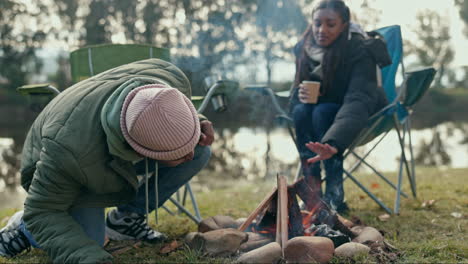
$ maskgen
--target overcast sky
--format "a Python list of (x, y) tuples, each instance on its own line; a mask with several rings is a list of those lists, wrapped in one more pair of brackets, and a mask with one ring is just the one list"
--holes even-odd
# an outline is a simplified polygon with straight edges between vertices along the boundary
[[(380, 27), (396, 24), (401, 25), (403, 38), (411, 39), (413, 33), (411, 31), (416, 23), (416, 14), (420, 11), (427, 9), (434, 10), (444, 17), (448, 18), (450, 22), (451, 43), (456, 53), (453, 65), (455, 67), (464, 65), (468, 65), (468, 40), (463, 33), (464, 24), (461, 20), (458, 11), (458, 7), (456, 7), (453, 0), (375, 0), (375, 2), (371, 1), (372, 7), (381, 10), (382, 12), (379, 24)], [(361, 14), (359, 8), (363, 0), (345, 0), (349, 7), (359, 15)]]
[[(416, 14), (427, 9), (434, 10), (440, 15), (449, 19), (450, 32), (451, 38), (451, 45), (455, 52), (455, 57), (452, 66), (456, 68), (462, 66), (468, 66), (468, 40), (463, 33), (464, 27), (464, 23), (460, 18), (458, 11), (458, 7), (456, 7), (453, 0), (369, 0), (370, 7), (381, 11), (381, 16), (377, 28), (398, 24), (402, 27), (402, 37), (408, 41), (416, 37), (412, 31), (416, 24)], [(273, 79), (276, 81), (286, 81), (291, 79), (295, 70), (293, 63), (288, 63), (278, 63), (280, 66), (273, 69)], [(359, 17), (366, 15), (361, 7), (363, 0), (344, 0), (353, 12)], [(259, 72), (266, 76), (264, 69), (260, 69)], [(363, 28), (368, 31), (374, 28)]]
[[(380, 27), (397, 24), (401, 25), (403, 38), (411, 40), (415, 36), (412, 32), (416, 23), (416, 14), (420, 11), (427, 9), (433, 10), (450, 20), (451, 44), (455, 52), (455, 57), (452, 66), (456, 67), (468, 65), (468, 40), (463, 33), (464, 25), (459, 16), (458, 9), (453, 2), (453, 0), (370, 0), (371, 7), (381, 11), (380, 21), (377, 27)], [(281, 63), (273, 69), (273, 79), (276, 81), (290, 80), (294, 70), (293, 62), (289, 63)], [(361, 16), (365, 15), (360, 7), (362, 0), (344, 0), (347, 4), (356, 15)], [(50, 59), (51, 51), (47, 50), (41, 54), (41, 57)], [(47, 72), (51, 73), (56, 71), (56, 65), (50, 64)], [(267, 76), (263, 69), (259, 69), (260, 76)], [(372, 30), (366, 28), (364, 30)]]

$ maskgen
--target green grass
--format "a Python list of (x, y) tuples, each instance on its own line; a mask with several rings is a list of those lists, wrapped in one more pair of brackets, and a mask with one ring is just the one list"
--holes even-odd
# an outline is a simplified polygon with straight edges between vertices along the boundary
[[(345, 183), (346, 195), (351, 211), (348, 216), (354, 215), (358, 217), (366, 224), (377, 228), (385, 233), (385, 239), (400, 250), (401, 254), (396, 263), (468, 263), (468, 238), (467, 234), (468, 212), (468, 186), (466, 182), (468, 169), (453, 169), (417, 168), (418, 191), (418, 199), (401, 199), (401, 215), (391, 217), (388, 221), (382, 222), (377, 217), (385, 212), (381, 209), (349, 180)], [(184, 245), (183, 238), (188, 232), (196, 231), (196, 225), (185, 216), (171, 216), (160, 209), (160, 221), (156, 228), (161, 231), (167, 233), (172, 240), (177, 240), (181, 246), (176, 250), (167, 254), (160, 253), (162, 245), (155, 245), (143, 244), (136, 249), (132, 249), (115, 257), (115, 263), (229, 263), (234, 262), (235, 258), (208, 258)], [(218, 215), (228, 215), (235, 218), (246, 217), (258, 204), (272, 188), (274, 181), (267, 183), (245, 183), (228, 189), (218, 190), (197, 194), (201, 212), (204, 217)], [(374, 191), (387, 203), (393, 206), (394, 193), (373, 175), (358, 175), (358, 178)], [(39, 250), (33, 250), (12, 259), (0, 258), (0, 263), (46, 263), (50, 261), (44, 253)], [(335, 259), (331, 263), (380, 263), (371, 256), (360, 256), (353, 260)], [(0, 211), (0, 220), (14, 213), (14, 209)], [(422, 202), (435, 199), (435, 204), (429, 207), (423, 207)], [(460, 213), (463, 217), (457, 218), (451, 213)], [(409, 188), (405, 185), (405, 191), (410, 194)], [(391, 179), (397, 176), (389, 173)], [(111, 246), (120, 245), (114, 241)], [(149, 221), (155, 221), (152, 216)]]

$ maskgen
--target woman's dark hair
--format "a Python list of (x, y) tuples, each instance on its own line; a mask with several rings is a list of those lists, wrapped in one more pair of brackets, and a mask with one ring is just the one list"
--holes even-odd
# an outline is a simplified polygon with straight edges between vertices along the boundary
[[(330, 9), (336, 12), (341, 18), (346, 25), (343, 31), (340, 35), (330, 46), (325, 48), (322, 64), (323, 73), (322, 80), (322, 93), (324, 93), (331, 88), (331, 87), (336, 69), (344, 62), (344, 54), (348, 41), (347, 37), (348, 37), (350, 17), (350, 10), (342, 0), (323, 0), (313, 9), (312, 16), (317, 11), (321, 9)], [(305, 32), (303, 34), (301, 40), (303, 42), (302, 47), (296, 60), (296, 74), (294, 83), (294, 87), (298, 86), (300, 82), (309, 78), (310, 70), (307, 55), (305, 51), (305, 45), (308, 43), (312, 43), (312, 45), (316, 45), (315, 38), (314, 40), (312, 25), (309, 25)]]

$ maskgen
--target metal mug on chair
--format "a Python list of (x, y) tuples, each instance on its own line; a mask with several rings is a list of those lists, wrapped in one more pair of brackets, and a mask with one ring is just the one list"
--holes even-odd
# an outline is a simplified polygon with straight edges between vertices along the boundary
[[(212, 102), (213, 107), (216, 112), (222, 112), (226, 110), (227, 108), (227, 104), (225, 95), (221, 92), (218, 92), (212, 91), (211, 104)], [(205, 77), (203, 83), (204, 83), (204, 87), (206, 92), (209, 93), (211, 89), (215, 89), (219, 87), (215, 86), (216, 85), (221, 85), (222, 83), (222, 79), (220, 75), (215, 74)]]

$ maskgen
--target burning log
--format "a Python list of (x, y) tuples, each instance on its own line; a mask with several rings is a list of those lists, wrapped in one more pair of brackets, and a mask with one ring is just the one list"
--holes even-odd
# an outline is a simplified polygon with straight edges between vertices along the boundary
[(287, 181), (285, 177), (277, 175), (278, 191), (278, 196), (277, 200), (278, 204), (277, 209), (277, 223), (276, 242), (278, 242), (283, 250), (286, 243), (288, 239), (288, 218), (289, 220), (288, 213), (288, 204)]
[(338, 214), (338, 221), (339, 221), (344, 224), (344, 225), (350, 229), (354, 226), (357, 225), (352, 221), (347, 219)]
[(341, 222), (339, 218), (337, 218), (337, 219), (334, 226), (332, 227), (334, 228), (346, 235), (350, 237), (350, 239), (354, 239), (356, 236), (350, 229), (349, 227), (342, 222)]
[(315, 189), (314, 185), (308, 183), (303, 177), (296, 181), (293, 185), (296, 190), (299, 197), (301, 198), (309, 212), (310, 223), (314, 223), (313, 222), (327, 225), (331, 228), (339, 231), (352, 239), (357, 236), (352, 232), (348, 226), (341, 222), (338, 214), (334, 211), (329, 208), (327, 204), (322, 201), (319, 196), (319, 191)]
[(276, 241), (280, 246), (282, 249), (281, 245), (282, 239), (282, 234), (281, 230), (282, 226), (281, 211), (282, 211), (281, 200), (282, 191), (281, 184), (279, 177), (279, 175), (277, 175), (277, 183), (278, 189), (277, 196), (276, 222), (276, 236), (275, 234)]
[(293, 185), (296, 190), (297, 194), (301, 199), (304, 203), (306, 211), (312, 211), (318, 205), (322, 204), (323, 202), (320, 197), (320, 186), (316, 186), (313, 184), (306, 181), (304, 177), (301, 177), (300, 179), (296, 181)]
[(276, 187), (275, 189), (272, 190), (272, 191), (259, 205), (249, 216), (245, 222), (237, 229), (240, 231), (245, 231), (245, 230), (253, 221), (259, 214), (259, 213), (263, 211), (269, 206), (275, 195), (277, 191)]
[(288, 205), (289, 227), (289, 236), (288, 238), (290, 239), (297, 236), (304, 236), (303, 220), (301, 212), (297, 198), (297, 194), (296, 189), (292, 186), (288, 186)]

